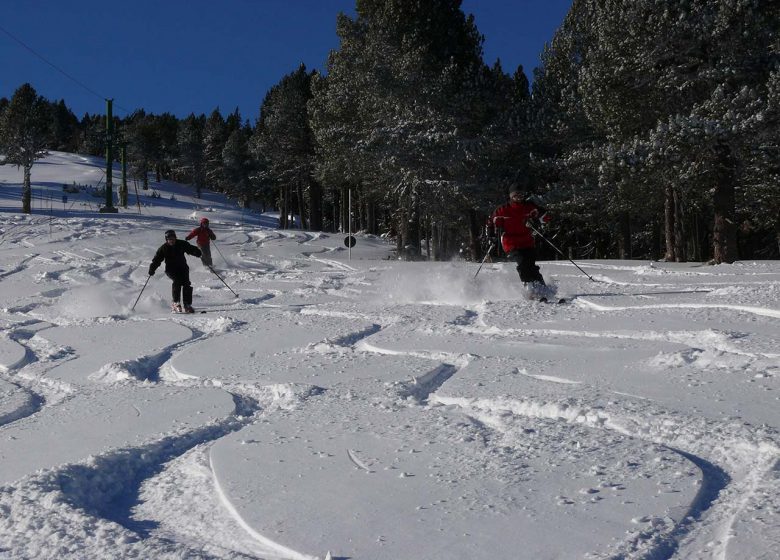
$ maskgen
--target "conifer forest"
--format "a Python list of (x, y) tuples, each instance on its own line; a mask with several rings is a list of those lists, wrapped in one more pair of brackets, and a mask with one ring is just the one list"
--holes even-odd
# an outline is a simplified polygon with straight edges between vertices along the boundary
[[(339, 15), (335, 24), (340, 44), (328, 57), (322, 72), (295, 67), (259, 100), (255, 122), (236, 111), (178, 117), (139, 110), (114, 119), (114, 145), (125, 147), (129, 172), (142, 190), (150, 176), (191, 184), (195, 198), (203, 188), (223, 192), (246, 207), (279, 209), (281, 227), (333, 232), (347, 232), (348, 192), (352, 200), (352, 229), (391, 237), (402, 259), (483, 258), (485, 220), (513, 187), (538, 195), (554, 217), (545, 234), (571, 258), (656, 259), (721, 263), (743, 259), (780, 259), (780, 4), (775, 0), (576, 0), (540, 55), (540, 65), (529, 76), (524, 68), (504, 69), (498, 61), (484, 61), (482, 34), (457, 0), (356, 0), (356, 16)], [(0, 99), (0, 163), (24, 167), (27, 189), (35, 160), (48, 150), (106, 155), (106, 115), (75, 116), (64, 100), (48, 101), (29, 84), (21, 84), (10, 99)], [(542, 259), (560, 257), (550, 248), (540, 246)]]

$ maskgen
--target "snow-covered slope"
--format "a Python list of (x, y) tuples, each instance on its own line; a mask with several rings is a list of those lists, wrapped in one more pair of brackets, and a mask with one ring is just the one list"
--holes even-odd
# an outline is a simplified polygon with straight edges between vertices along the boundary
[[(474, 263), (404, 263), (393, 259), (387, 242), (361, 234), (350, 258), (341, 235), (273, 229), (275, 217), (241, 210), (212, 192), (195, 201), (187, 187), (165, 182), (136, 197), (131, 183), (131, 207), (109, 215), (96, 212), (103, 202), (83, 186), (62, 203), (63, 185), (102, 183), (102, 160), (55, 152), (33, 167), (34, 214), (18, 214), (21, 172), (0, 167), (0, 558), (301, 558), (508, 559), (528, 558), (771, 559), (780, 557), (780, 350), (780, 263), (763, 261), (717, 266), (618, 261), (581, 261), (593, 282), (566, 261), (542, 263), (542, 271), (572, 303), (560, 305), (524, 301), (512, 264), (486, 264), (476, 281)], [(169, 314), (170, 281), (159, 273), (147, 282), (147, 267), (167, 228), (183, 235), (206, 214), (218, 238), (212, 252), (221, 279), (190, 259), (196, 315)]]

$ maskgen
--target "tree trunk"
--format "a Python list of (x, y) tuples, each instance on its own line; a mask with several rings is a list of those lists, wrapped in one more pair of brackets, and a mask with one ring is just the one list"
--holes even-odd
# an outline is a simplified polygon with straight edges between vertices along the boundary
[(713, 244), (715, 264), (732, 263), (737, 260), (736, 226), (734, 221), (736, 200), (734, 185), (733, 163), (729, 146), (720, 143), (716, 148), (715, 175), (715, 186), (713, 198), (714, 213)]
[(287, 186), (281, 186), (280, 189), (280, 194), (279, 211), (280, 215), (279, 220), (279, 227), (282, 229), (288, 229), (288, 217), (289, 213), (287, 192), (288, 188)]
[(467, 221), (469, 229), (469, 250), (472, 261), (478, 261), (484, 256), (480, 254), (480, 243), (479, 239), (481, 232), (481, 227), (478, 219), (476, 209), (470, 208), (467, 214)]
[(631, 238), (630, 217), (627, 211), (621, 211), (619, 217), (619, 226), (620, 230), (618, 244), (619, 258), (625, 260), (630, 259), (631, 253)]
[(427, 260), (431, 260), (433, 256), (432, 247), (432, 225), (431, 220), (429, 215), (422, 220), (422, 224), (424, 228), (425, 236), (425, 240), (426, 256)]
[(303, 189), (302, 184), (299, 182), (296, 186), (297, 200), (299, 217), (298, 224), (298, 229), (300, 230), (307, 229), (305, 222), (305, 218), (306, 214), (305, 209), (305, 203)]
[(368, 232), (374, 235), (378, 234), (378, 227), (376, 211), (376, 206), (372, 200), (367, 200), (367, 228)]
[(650, 258), (653, 260), (658, 260), (662, 252), (661, 227), (662, 227), (659, 221), (653, 220), (651, 223), (651, 235)]
[(665, 245), (666, 249), (664, 259), (667, 262), (674, 262), (676, 258), (674, 239), (674, 221), (675, 217), (674, 208), (674, 197), (672, 185), (667, 184), (664, 191), (664, 229)]
[(418, 202), (414, 201), (411, 206), (409, 215), (406, 223), (407, 229), (407, 234), (405, 240), (405, 247), (408, 260), (419, 260), (421, 253), (420, 240), (421, 242), (421, 220)]
[(778, 254), (780, 254), (780, 217), (777, 217), (775, 223), (776, 238)]
[(397, 221), (396, 242), (397, 254), (399, 258), (405, 258), (406, 256), (405, 246), (408, 233), (408, 220), (406, 212), (407, 211), (401, 210), (397, 212)]
[(25, 164), (23, 167), (23, 181), (22, 204), (22, 211), (27, 214), (31, 214), (31, 164)]
[(323, 198), (321, 185), (314, 179), (310, 179), (309, 184), (310, 212), (310, 228), (314, 231), (323, 231)]
[(339, 230), (339, 214), (340, 210), (339, 199), (340, 190), (336, 188), (332, 188), (331, 201), (331, 218), (330, 231), (333, 233), (337, 233)]
[(342, 233), (347, 233), (349, 230), (349, 213), (351, 209), (349, 207), (349, 188), (345, 186), (340, 189), (340, 221), (339, 228)]
[(687, 247), (685, 229), (684, 213), (680, 190), (678, 187), (673, 187), (673, 194), (674, 230), (674, 244), (675, 262), (687, 262)]

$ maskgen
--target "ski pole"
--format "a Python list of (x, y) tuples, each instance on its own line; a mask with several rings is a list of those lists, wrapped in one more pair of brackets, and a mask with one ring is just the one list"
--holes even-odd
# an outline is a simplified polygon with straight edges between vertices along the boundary
[(217, 250), (223, 260), (228, 267), (230, 266), (230, 265), (221, 252), (215, 242), (212, 242), (212, 243)]
[(489, 257), (494, 246), (495, 245), (491, 242), (481, 263), (478, 269), (475, 274), (473, 279), (477, 279), (476, 278), (487, 259)]
[(131, 308), (131, 311), (133, 311), (140, 298), (148, 283), (152, 275), (148, 275), (146, 281), (143, 286), (141, 291), (138, 296), (135, 302)]
[(550, 241), (529, 221), (526, 224), (532, 231), (546, 242), (562, 256), (571, 262), (578, 269), (584, 274), (592, 281), (597, 281), (589, 275), (578, 265), (574, 261), (568, 257), (557, 247)]
[(209, 270), (216, 276), (220, 279), (220, 281), (236, 296), (234, 297), (239, 297), (239, 295), (234, 291), (232, 289), (213, 268), (209, 266)]

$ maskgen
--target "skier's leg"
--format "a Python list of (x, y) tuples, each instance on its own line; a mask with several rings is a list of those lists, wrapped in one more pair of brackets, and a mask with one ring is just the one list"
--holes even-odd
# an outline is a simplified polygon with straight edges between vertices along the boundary
[(210, 244), (205, 244), (200, 247), (202, 254), (201, 259), (204, 266), (208, 267), (212, 267), (213, 263), (210, 248)]
[(181, 286), (179, 275), (175, 274), (167, 273), (166, 274), (172, 281), (172, 291), (171, 291), (173, 303), (179, 303), (181, 300)]
[(182, 275), (181, 279), (182, 283), (183, 295), (183, 302), (184, 306), (191, 306), (192, 302), (193, 289), (189, 277), (189, 272), (187, 269)]
[(540, 268), (536, 265), (535, 258), (535, 252), (533, 248), (517, 249), (517, 269), (522, 283), (535, 282), (545, 286), (545, 282), (540, 272)]

